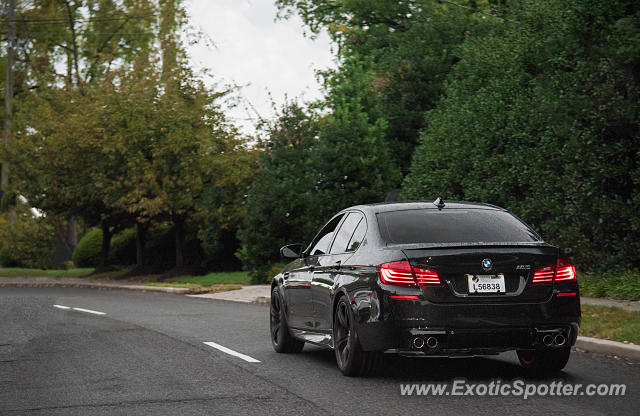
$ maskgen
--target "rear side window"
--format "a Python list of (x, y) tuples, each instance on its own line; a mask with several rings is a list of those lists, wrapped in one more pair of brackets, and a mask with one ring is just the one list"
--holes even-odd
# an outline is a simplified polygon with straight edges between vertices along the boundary
[(377, 217), (382, 237), (389, 244), (443, 243), (501, 243), (534, 242), (541, 240), (526, 224), (507, 212), (495, 210), (471, 209), (448, 209), (441, 210), (427, 209), (407, 210), (378, 213)]
[(348, 214), (347, 218), (345, 219), (337, 233), (334, 241), (330, 251), (331, 254), (347, 252), (347, 247), (357, 226), (362, 219), (362, 215), (358, 213), (353, 212)]
[(357, 250), (362, 243), (364, 239), (367, 229), (366, 222), (363, 217), (359, 223), (349, 243), (348, 242), (347, 252), (352, 252)]

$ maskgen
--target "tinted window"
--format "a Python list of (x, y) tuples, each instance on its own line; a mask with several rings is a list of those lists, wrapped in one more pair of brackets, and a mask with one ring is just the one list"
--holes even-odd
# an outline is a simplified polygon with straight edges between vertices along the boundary
[(365, 236), (366, 230), (366, 221), (362, 218), (357, 227), (348, 245), (347, 251), (349, 252), (356, 251), (361, 244)]
[(335, 229), (340, 222), (343, 216), (341, 215), (332, 220), (327, 224), (325, 226), (316, 237), (315, 242), (310, 252), (311, 255), (319, 255), (328, 253), (330, 243), (332, 241)]
[(335, 239), (331, 249), (330, 253), (342, 253), (347, 251), (347, 247), (350, 240), (357, 226), (362, 219), (362, 215), (358, 213), (350, 213), (344, 221), (341, 226), (339, 230), (337, 231)]
[(540, 241), (533, 231), (514, 216), (504, 211), (475, 209), (466, 210), (462, 209), (437, 210), (433, 209), (422, 209), (387, 212), (377, 214), (381, 234), (387, 243), (403, 244), (420, 243), (491, 243), (529, 242)]

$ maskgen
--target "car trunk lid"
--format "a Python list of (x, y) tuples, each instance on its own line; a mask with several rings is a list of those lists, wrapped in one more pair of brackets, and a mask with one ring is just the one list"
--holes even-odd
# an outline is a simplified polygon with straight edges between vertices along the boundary
[[(513, 245), (483, 246), (477, 245), (456, 247), (450, 246), (442, 247), (408, 248), (402, 250), (412, 266), (431, 269), (438, 272), (442, 286), (422, 286), (423, 295), (430, 301), (435, 303), (476, 302), (482, 303), (491, 302), (533, 302), (542, 301), (550, 297), (553, 289), (552, 283), (531, 285), (531, 280), (536, 269), (556, 263), (558, 256), (558, 248), (545, 244), (538, 245)], [(504, 281), (504, 292), (476, 293), (470, 290), (470, 279), (486, 279), (481, 281)]]

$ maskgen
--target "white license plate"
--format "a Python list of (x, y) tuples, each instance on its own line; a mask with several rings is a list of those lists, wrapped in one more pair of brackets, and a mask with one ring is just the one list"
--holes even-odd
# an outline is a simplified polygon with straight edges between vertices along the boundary
[(469, 293), (505, 293), (505, 289), (504, 274), (499, 274), (497, 275), (467, 275), (468, 281)]

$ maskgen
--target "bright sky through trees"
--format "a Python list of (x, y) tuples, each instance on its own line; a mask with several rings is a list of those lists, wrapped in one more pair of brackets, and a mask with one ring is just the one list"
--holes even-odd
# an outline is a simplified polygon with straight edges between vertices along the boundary
[(268, 118), (273, 114), (269, 94), (278, 105), (283, 104), (285, 94), (292, 98), (301, 96), (306, 100), (321, 98), (320, 87), (315, 77), (315, 70), (333, 66), (329, 39), (325, 32), (313, 40), (304, 36), (302, 22), (296, 17), (275, 22), (276, 8), (273, 0), (190, 0), (186, 2), (190, 25), (204, 33), (213, 44), (202, 41), (188, 48), (192, 65), (198, 70), (205, 68), (212, 72), (213, 79), (209, 78), (207, 83), (234, 84), (242, 87), (238, 95), (244, 101), (227, 115), (247, 134), (253, 133), (253, 122), (245, 119), (256, 115), (246, 111), (246, 102), (250, 103), (261, 116)]

